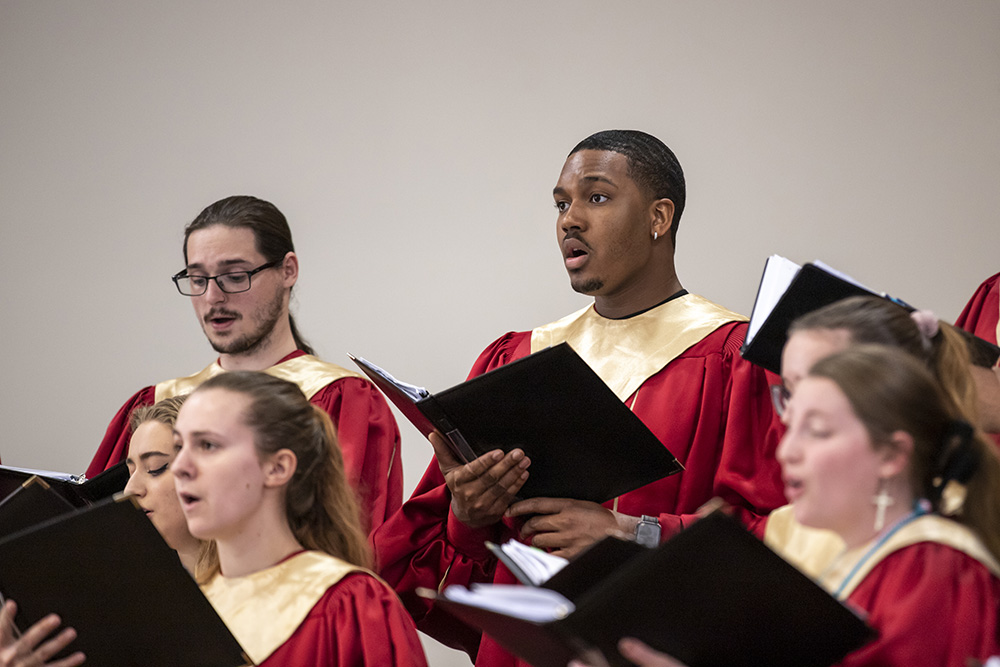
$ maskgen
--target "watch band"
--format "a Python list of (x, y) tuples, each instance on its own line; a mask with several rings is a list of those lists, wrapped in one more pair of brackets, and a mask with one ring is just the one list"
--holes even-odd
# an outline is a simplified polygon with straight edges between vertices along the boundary
[(636, 526), (635, 533), (635, 541), (644, 546), (652, 548), (659, 546), (661, 533), (661, 527), (656, 516), (642, 515)]

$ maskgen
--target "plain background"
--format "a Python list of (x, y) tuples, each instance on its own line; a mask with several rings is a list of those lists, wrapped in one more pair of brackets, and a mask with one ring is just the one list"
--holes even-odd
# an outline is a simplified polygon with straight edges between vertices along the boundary
[[(953, 320), (980, 281), (996, 272), (1000, 207), (1000, 2), (993, 0), (626, 2), (567, 1), (431, 2), (0, 0), (0, 264), (3, 463), (78, 472), (85, 468), (111, 416), (134, 390), (157, 381), (198, 371), (214, 358), (187, 303), (168, 280), (182, 265), (182, 229), (205, 205), (230, 194), (253, 194), (274, 202), (290, 219), (302, 267), (294, 310), (302, 331), (325, 359), (347, 365), (346, 351), (367, 357), (403, 378), (438, 390), (462, 381), (478, 352), (499, 335), (552, 321), (589, 302), (569, 289), (555, 238), (551, 191), (567, 152), (582, 138), (600, 129), (637, 127), (658, 136), (675, 150), (687, 174), (688, 202), (678, 235), (678, 271), (685, 288), (749, 314), (765, 258), (774, 252), (800, 262), (821, 259), (867, 283)], [(430, 458), (430, 447), (402, 422), (407, 493), (415, 485)], [(433, 647), (431, 664), (467, 664), (463, 656)]]

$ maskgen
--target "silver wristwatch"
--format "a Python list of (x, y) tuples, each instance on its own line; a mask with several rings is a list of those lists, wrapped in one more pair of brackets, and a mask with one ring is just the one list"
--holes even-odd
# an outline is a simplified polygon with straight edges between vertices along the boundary
[(661, 527), (656, 516), (642, 515), (641, 520), (637, 523), (635, 531), (635, 541), (641, 545), (651, 548), (657, 547), (660, 543)]

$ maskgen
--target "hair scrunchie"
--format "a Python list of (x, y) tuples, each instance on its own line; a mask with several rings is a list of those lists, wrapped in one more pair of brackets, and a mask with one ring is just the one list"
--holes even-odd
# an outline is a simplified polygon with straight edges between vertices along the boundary
[(940, 330), (940, 323), (932, 311), (928, 310), (914, 310), (909, 315), (916, 325), (923, 339), (923, 346), (926, 350), (930, 350), (932, 346), (932, 341), (938, 334)]

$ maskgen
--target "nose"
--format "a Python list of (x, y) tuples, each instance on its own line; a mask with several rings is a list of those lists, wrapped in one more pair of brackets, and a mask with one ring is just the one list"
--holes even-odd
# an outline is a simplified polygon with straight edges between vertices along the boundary
[(583, 228), (585, 222), (580, 212), (580, 208), (576, 206), (571, 201), (560, 214), (558, 221), (558, 226), (561, 232), (565, 234), (573, 229), (579, 229)]
[(206, 291), (202, 296), (207, 299), (211, 303), (219, 303), (224, 302), (229, 295), (220, 288), (218, 281), (218, 277), (214, 277), (208, 280)]
[(139, 480), (138, 468), (136, 471), (131, 474), (124, 488), (124, 492), (140, 498), (145, 495), (145, 487)]
[(780, 465), (784, 465), (796, 459), (798, 455), (798, 449), (796, 439), (791, 430), (788, 430), (781, 439), (776, 450), (775, 456)]
[(193, 467), (190, 459), (189, 448), (182, 446), (177, 452), (174, 459), (170, 465), (170, 469), (175, 479), (183, 479), (188, 480), (193, 477)]

